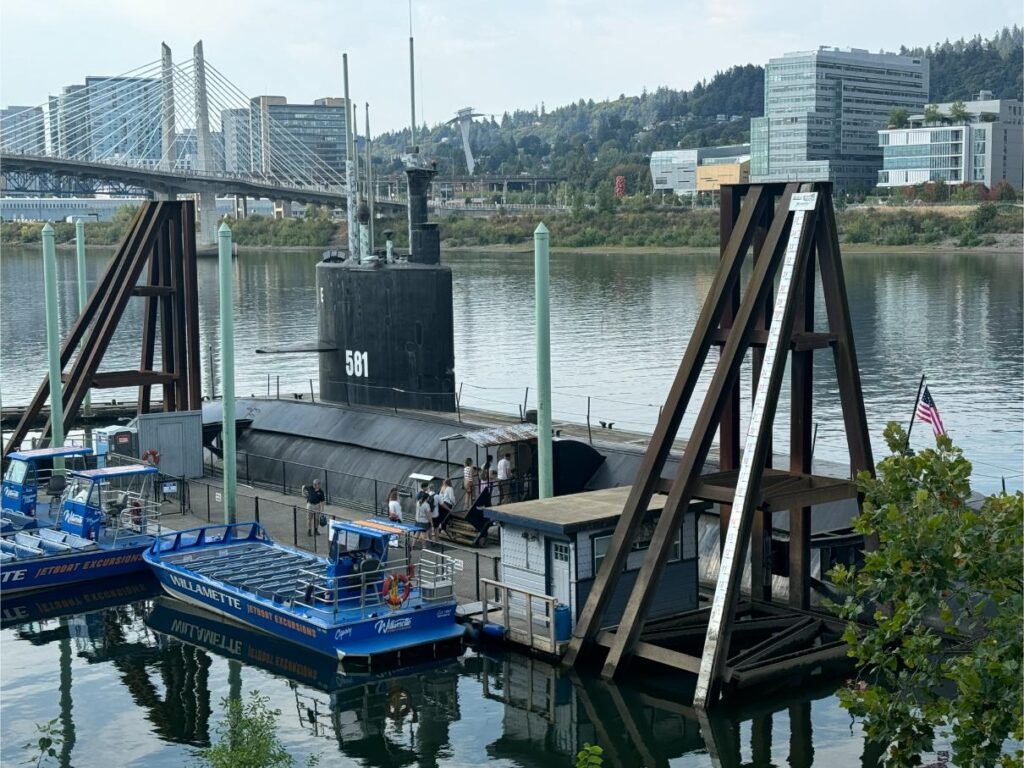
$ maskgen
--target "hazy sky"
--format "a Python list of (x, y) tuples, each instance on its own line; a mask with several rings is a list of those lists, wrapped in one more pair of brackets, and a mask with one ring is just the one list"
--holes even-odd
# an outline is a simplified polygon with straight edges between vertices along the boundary
[[(987, 38), (1002, 26), (1022, 23), (1021, 0), (987, 0), (975, 4), (954, 0), (713, 0), (707, 3), (690, 0), (413, 0), (413, 25), (417, 48), (417, 117), (434, 125), (465, 105), (487, 114), (545, 104), (549, 109), (581, 98), (602, 99), (659, 87), (685, 88), (733, 64), (760, 63), (787, 51), (812, 49), (819, 44), (889, 50), (980, 33)], [(409, 3), (401, 0), (4, 0), (0, 2), (0, 105), (34, 105), (87, 75), (113, 76), (160, 58), (160, 42), (168, 42), (177, 60), (189, 58), (195, 40), (203, 39), (206, 57), (247, 95), (278, 94), (295, 103), (342, 94), (341, 53), (349, 53), (352, 97), (359, 104), (370, 101), (374, 132), (406, 126), (409, 120), (408, 65)]]

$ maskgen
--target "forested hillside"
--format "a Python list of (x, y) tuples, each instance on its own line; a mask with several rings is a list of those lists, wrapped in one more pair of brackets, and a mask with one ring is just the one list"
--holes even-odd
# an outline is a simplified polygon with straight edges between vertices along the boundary
[[(518, 110), (475, 120), (471, 130), (471, 145), (478, 162), (476, 174), (545, 175), (563, 178), (573, 187), (590, 190), (620, 174), (627, 178), (627, 192), (650, 189), (649, 156), (655, 150), (748, 142), (750, 118), (763, 114), (764, 67), (748, 64), (728, 69), (683, 91), (666, 87), (632, 96), (622, 95), (611, 101), (583, 100), (553, 109)], [(990, 90), (998, 97), (1024, 99), (1021, 64), (1024, 57), (1024, 32), (1015, 25), (986, 40), (978, 36), (921, 48), (901, 48), (902, 53), (928, 56), (930, 62), (931, 102), (970, 100), (981, 90)], [(438, 161), (442, 176), (467, 174), (458, 126), (440, 125), (431, 129), (423, 128), (417, 142)], [(374, 147), (385, 161), (381, 173), (400, 170), (399, 153), (409, 144), (409, 130), (377, 136)]]

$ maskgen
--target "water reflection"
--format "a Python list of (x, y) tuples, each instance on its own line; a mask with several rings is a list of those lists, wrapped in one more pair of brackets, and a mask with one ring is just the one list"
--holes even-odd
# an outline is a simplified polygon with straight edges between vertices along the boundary
[[(146, 766), (179, 765), (193, 747), (207, 745), (220, 714), (219, 699), (258, 687), (280, 711), (280, 737), (294, 754), (334, 755), (369, 766), (437, 766), (492, 762), (526, 768), (569, 765), (585, 742), (603, 747), (607, 766), (756, 765), (869, 764), (873, 755), (861, 756), (864, 744), (832, 697), (834, 682), (753, 696), (701, 723), (691, 706), (690, 677), (657, 677), (617, 685), (528, 657), (468, 651), (462, 658), (434, 661), (372, 673), (349, 673), (332, 661), (153, 593), (151, 584), (137, 587), (139, 601), (115, 606), (107, 604), (123, 586), (103, 585), (62, 598), (42, 596), (34, 613), (24, 605), (7, 604), (3, 636), (3, 761), (15, 761), (22, 738), (56, 709), (63, 738), (60, 765), (95, 765), (111, 746), (109, 723), (135, 721), (125, 752)], [(34, 685), (54, 651), (60, 668), (56, 686)], [(96, 726), (96, 709), (103, 710), (104, 725)]]

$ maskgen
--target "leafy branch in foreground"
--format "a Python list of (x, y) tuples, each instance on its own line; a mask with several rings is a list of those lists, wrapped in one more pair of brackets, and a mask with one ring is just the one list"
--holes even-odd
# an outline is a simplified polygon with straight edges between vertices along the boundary
[[(226, 716), (216, 727), (217, 742), (196, 753), (201, 765), (210, 768), (236, 768), (241, 765), (250, 768), (291, 768), (296, 763), (277, 735), (276, 719), (280, 714), (280, 710), (270, 708), (268, 697), (254, 689), (245, 703), (238, 699), (224, 698), (221, 703), (226, 710)], [(315, 766), (320, 762), (317, 756), (308, 756), (306, 766)]]
[(863, 472), (857, 481), (864, 496), (863, 511), (855, 521), (856, 531), (879, 542), (876, 550), (867, 552), (862, 567), (835, 567), (830, 576), (845, 595), (845, 602), (830, 606), (849, 622), (844, 636), (860, 669), (859, 678), (838, 693), (842, 706), (863, 721), (867, 738), (885, 747), (883, 762), (891, 766), (920, 765), (922, 753), (931, 751), (937, 732), (950, 740), (957, 766), (1024, 765), (1021, 750), (1005, 751), (1007, 739), (1024, 739), (1024, 697), (1022, 693), (1022, 602), (1024, 533), (1024, 497), (1021, 493), (989, 495), (980, 505), (969, 504), (971, 465), (945, 434), (936, 438), (936, 446), (916, 453), (906, 450), (907, 435), (899, 425), (890, 423), (883, 434), (892, 454), (880, 462), (876, 479)]

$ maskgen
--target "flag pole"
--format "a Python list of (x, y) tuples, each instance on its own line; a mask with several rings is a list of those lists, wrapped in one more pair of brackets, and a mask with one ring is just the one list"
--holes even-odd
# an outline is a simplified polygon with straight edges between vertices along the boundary
[(926, 376), (922, 374), (919, 384), (914, 406), (908, 428), (905, 446), (905, 450), (909, 449), (909, 444), (910, 436), (914, 422), (916, 418), (917, 407), (918, 407)]

